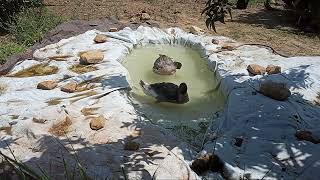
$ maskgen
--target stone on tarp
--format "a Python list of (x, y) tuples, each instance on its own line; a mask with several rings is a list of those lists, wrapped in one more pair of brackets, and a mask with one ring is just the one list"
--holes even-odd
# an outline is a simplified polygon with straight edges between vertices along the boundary
[(266, 70), (264, 67), (257, 64), (252, 64), (248, 65), (247, 69), (250, 74), (255, 75), (261, 75), (265, 74)]
[(94, 42), (99, 43), (103, 43), (107, 41), (107, 36), (102, 34), (97, 34), (95, 38), (94, 37)]
[(37, 88), (38, 89), (47, 90), (51, 90), (55, 88), (58, 84), (57, 82), (52, 80), (47, 80), (49, 81), (45, 81), (38, 83)]
[(106, 120), (103, 116), (98, 116), (100, 117), (95, 117), (91, 119), (90, 124), (90, 128), (93, 130), (98, 130), (104, 128)]
[(80, 56), (80, 64), (96, 64), (103, 60), (104, 59), (104, 55), (101, 51), (97, 51), (96, 50), (92, 51), (88, 51), (84, 53), (83, 52)]
[(266, 69), (267, 74), (270, 74), (268, 75), (273, 74), (277, 74), (281, 73), (281, 67), (279, 66), (272, 65), (268, 65)]
[(65, 85), (61, 87), (61, 91), (69, 93), (71, 93), (75, 92), (77, 87), (77, 83), (73, 82), (69, 82), (71, 83), (68, 83)]

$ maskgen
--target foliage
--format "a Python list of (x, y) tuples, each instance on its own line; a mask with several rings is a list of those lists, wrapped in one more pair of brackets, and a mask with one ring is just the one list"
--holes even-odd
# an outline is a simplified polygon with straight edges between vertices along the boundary
[(9, 33), (14, 36), (16, 40), (19, 44), (23, 44), (27, 46), (31, 46), (32, 45), (36, 42), (40, 41), (45, 33), (63, 21), (63, 19), (54, 15), (53, 13), (44, 8), (39, 9), (35, 8), (28, 8), (30, 9), (25, 9), (23, 10), (19, 13), (14, 16), (7, 24), (7, 28), (6, 28)]
[(215, 24), (213, 24), (217, 21), (220, 21), (221, 23), (225, 23), (225, 21), (224, 19), (226, 14), (229, 13), (232, 19), (231, 8), (231, 4), (227, 1), (229, 0), (208, 0), (206, 4), (205, 8), (202, 12), (202, 14), (205, 14), (207, 18), (206, 22), (206, 26), (210, 29), (212, 29), (216, 32)]
[[(299, 17), (297, 24), (303, 26), (316, 25), (320, 29), (320, 0), (282, 0), (287, 6), (289, 8), (293, 9)], [(229, 13), (232, 19), (231, 10), (231, 2), (235, 2), (232, 0), (207, 0), (206, 5), (202, 13), (206, 15), (206, 25), (208, 29), (213, 29), (216, 33), (215, 22), (220, 21), (218, 22), (225, 23), (224, 19), (226, 14)], [(247, 7), (249, 0), (237, 0), (237, 6), (241, 6), (242, 9)], [(265, 0), (265, 6), (268, 10), (272, 9), (270, 5), (270, 0)]]
[(13, 16), (24, 8), (31, 7), (38, 7), (42, 5), (43, 4), (43, 0), (1, 0), (0, 3), (0, 28), (3, 29), (8, 21), (10, 21)]
[(5, 43), (0, 43), (0, 64), (4, 64), (5, 63), (5, 59), (10, 56), (14, 54), (16, 54), (24, 51), (26, 47), (23, 45), (18, 44), (14, 42), (3, 42)]

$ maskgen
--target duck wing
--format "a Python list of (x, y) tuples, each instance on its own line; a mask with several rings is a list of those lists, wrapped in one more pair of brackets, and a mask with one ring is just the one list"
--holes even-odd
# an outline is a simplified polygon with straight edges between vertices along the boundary
[(153, 97), (160, 101), (176, 101), (177, 97), (177, 92), (178, 86), (172, 83), (168, 83), (162, 82), (164, 83), (158, 83), (150, 84), (150, 85), (146, 83), (141, 80), (140, 83), (141, 86), (145, 94)]
[(154, 92), (158, 95), (157, 98), (158, 100), (163, 101), (176, 101), (177, 99), (177, 94), (178, 86), (172, 83), (168, 83), (164, 82), (163, 83), (159, 83), (151, 84), (150, 86)]

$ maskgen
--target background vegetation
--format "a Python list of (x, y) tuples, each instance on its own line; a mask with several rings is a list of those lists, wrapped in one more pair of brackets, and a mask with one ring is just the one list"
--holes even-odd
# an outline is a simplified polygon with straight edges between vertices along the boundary
[(10, 56), (24, 51), (27, 48), (31, 46), (35, 43), (40, 41), (45, 33), (63, 21), (64, 21), (64, 18), (59, 17), (45, 8), (42, 3), (42, 0), (5, 0), (0, 2), (0, 32), (8, 34), (5, 40), (0, 41), (0, 64), (5, 63), (5, 59)]

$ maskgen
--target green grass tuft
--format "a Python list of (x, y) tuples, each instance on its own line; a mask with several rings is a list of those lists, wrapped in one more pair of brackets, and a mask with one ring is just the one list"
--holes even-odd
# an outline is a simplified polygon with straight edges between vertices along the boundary
[(14, 42), (3, 42), (5, 43), (0, 43), (0, 64), (4, 64), (7, 57), (8, 57), (14, 54), (20, 53), (24, 51), (25, 51), (26, 47), (26, 46), (18, 44)]
[(15, 15), (12, 19), (7, 25), (7, 30), (9, 34), (13, 35), (17, 43), (22, 44), (26, 46), (30, 46), (37, 42), (41, 41), (41, 40), (46, 32), (53, 28), (63, 21), (64, 21), (64, 19), (55, 15), (51, 12), (49, 11), (45, 8), (28, 8), (30, 9), (25, 9), (23, 10), (19, 13)]

